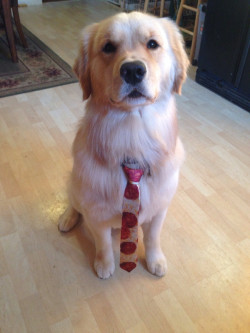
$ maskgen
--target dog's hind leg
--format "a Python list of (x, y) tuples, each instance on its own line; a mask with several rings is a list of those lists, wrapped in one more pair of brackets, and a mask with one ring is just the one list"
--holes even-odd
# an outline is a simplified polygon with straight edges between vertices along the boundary
[(71, 206), (69, 206), (61, 216), (60, 216), (58, 225), (58, 229), (62, 232), (67, 232), (74, 228), (74, 226), (78, 223), (80, 218), (80, 214), (76, 209)]

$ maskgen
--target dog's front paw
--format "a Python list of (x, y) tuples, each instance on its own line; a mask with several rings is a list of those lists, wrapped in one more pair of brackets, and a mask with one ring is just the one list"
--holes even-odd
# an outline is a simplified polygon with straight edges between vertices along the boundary
[(159, 251), (152, 251), (152, 252), (147, 254), (147, 258), (146, 259), (149, 272), (157, 276), (161, 277), (165, 275), (167, 271), (167, 262), (165, 257), (163, 253)]
[(113, 275), (115, 269), (115, 265), (113, 256), (109, 258), (102, 258), (99, 253), (96, 258), (94, 263), (94, 267), (97, 274), (99, 278), (103, 279), (107, 279)]

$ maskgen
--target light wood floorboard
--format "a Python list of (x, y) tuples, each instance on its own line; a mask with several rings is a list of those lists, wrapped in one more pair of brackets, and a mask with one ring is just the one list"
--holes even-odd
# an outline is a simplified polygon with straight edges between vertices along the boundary
[[(171, 206), (163, 229), (162, 238), (163, 249), (167, 257), (169, 269), (167, 275), (160, 279), (149, 274), (145, 268), (144, 251), (140, 240), (139, 266), (133, 273), (129, 274), (117, 268), (113, 277), (107, 281), (98, 280), (93, 271), (94, 247), (85, 235), (83, 225), (67, 235), (61, 235), (57, 230), (57, 219), (67, 205), (66, 190), (67, 177), (72, 165), (70, 150), (77, 123), (83, 112), (80, 89), (78, 83), (0, 99), (0, 312), (0, 333), (69, 333), (73, 332), (180, 333), (248, 333), (250, 325), (250, 243), (249, 204), (250, 200), (249, 155), (250, 118), (248, 113), (199, 85), (189, 78), (184, 86), (182, 96), (177, 97), (180, 131), (187, 153), (187, 157), (181, 173), (180, 186)], [(51, 3), (41, 6), (22, 8), (20, 12), (22, 23), (71, 65), (77, 53), (77, 42), (80, 30), (84, 25), (112, 14), (119, 9), (100, 1), (73, 1)], [(118, 262), (118, 243), (119, 233), (114, 232), (115, 257)]]

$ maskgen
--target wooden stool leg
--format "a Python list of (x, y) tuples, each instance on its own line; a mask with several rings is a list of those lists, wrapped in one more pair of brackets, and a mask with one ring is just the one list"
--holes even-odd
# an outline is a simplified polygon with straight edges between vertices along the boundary
[(145, 0), (144, 8), (144, 12), (147, 12), (148, 8), (149, 0)]
[(176, 23), (179, 27), (181, 19), (183, 10), (183, 5), (185, 4), (185, 0), (181, 0), (177, 15), (176, 22)]
[(18, 62), (18, 60), (16, 48), (15, 44), (13, 26), (12, 27), (11, 13), (10, 0), (4, 0), (6, 1), (2, 1), (2, 6), (4, 17), (5, 27), (8, 41), (12, 59), (13, 62)]
[(164, 6), (165, 0), (161, 0), (160, 7), (160, 17), (163, 17)]
[(198, 30), (199, 14), (199, 7), (201, 3), (201, 0), (198, 0), (196, 16), (195, 21), (194, 28), (194, 32), (192, 42), (190, 53), (190, 62), (192, 63), (194, 59), (195, 51), (196, 47), (197, 35)]
[(18, 6), (17, 0), (14, 0), (13, 3), (12, 10), (15, 23), (19, 36), (20, 39), (23, 46), (23, 47), (27, 48), (28, 47), (26, 39), (23, 33), (22, 27), (21, 24), (19, 15)]

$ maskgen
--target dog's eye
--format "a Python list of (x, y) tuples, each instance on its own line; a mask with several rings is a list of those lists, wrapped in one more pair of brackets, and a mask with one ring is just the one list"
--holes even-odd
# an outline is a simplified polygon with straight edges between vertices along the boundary
[(108, 54), (110, 53), (114, 53), (116, 50), (116, 46), (111, 43), (112, 42), (107, 42), (103, 48), (102, 50), (103, 52)]
[(148, 41), (147, 46), (148, 49), (155, 49), (159, 47), (159, 44), (154, 40), (152, 39)]

